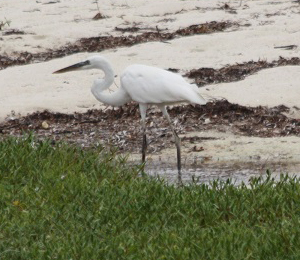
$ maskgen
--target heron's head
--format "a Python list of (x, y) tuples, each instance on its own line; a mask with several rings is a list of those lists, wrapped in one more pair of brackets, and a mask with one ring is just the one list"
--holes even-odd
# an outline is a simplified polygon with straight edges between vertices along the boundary
[(109, 63), (108, 62), (104, 57), (100, 56), (93, 56), (84, 61), (80, 62), (64, 68), (53, 72), (53, 74), (65, 73), (66, 72), (72, 71), (87, 70), (97, 68), (99, 68), (99, 64), (101, 67), (101, 64), (105, 63)]

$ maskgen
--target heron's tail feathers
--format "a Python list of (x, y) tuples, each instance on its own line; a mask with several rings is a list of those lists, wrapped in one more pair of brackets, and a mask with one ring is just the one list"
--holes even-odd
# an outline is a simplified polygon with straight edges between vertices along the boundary
[(196, 96), (196, 100), (192, 103), (196, 103), (201, 105), (205, 105), (207, 102), (207, 101), (200, 93), (196, 93), (199, 95)]
[(197, 104), (204, 105), (208, 102), (207, 101), (203, 96), (198, 87), (196, 84), (190, 84), (196, 95), (193, 95), (193, 96), (190, 101), (192, 102), (190, 103), (195, 103)]

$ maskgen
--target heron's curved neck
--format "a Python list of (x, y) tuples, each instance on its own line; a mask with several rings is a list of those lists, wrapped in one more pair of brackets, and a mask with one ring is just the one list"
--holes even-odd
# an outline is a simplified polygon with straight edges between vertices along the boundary
[(100, 64), (99, 62), (96, 67), (96, 68), (102, 70), (104, 73), (104, 77), (102, 81), (101, 79), (101, 84), (98, 85), (97, 88), (98, 89), (102, 91), (103, 91), (108, 88), (113, 84), (114, 78), (114, 72), (110, 64), (110, 63), (105, 60), (102, 60)]
[(99, 62), (96, 67), (97, 69), (101, 69), (104, 73), (105, 75), (103, 79), (99, 80), (95, 80), (91, 90), (96, 99), (101, 102), (107, 105), (116, 106), (120, 106), (128, 102), (130, 99), (127, 93), (121, 88), (118, 90), (110, 94), (102, 92), (107, 89), (111, 86), (114, 81), (114, 71), (108, 61), (102, 60), (100, 64)]

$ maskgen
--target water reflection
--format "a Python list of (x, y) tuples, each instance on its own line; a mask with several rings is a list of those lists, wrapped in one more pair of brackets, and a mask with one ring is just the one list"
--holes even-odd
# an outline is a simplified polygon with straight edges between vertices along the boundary
[[(300, 164), (286, 164), (282, 163), (262, 164), (256, 163), (212, 164), (205, 164), (195, 166), (183, 167), (182, 174), (182, 182), (186, 184), (194, 182), (199, 183), (208, 183), (217, 179), (224, 181), (231, 179), (234, 184), (238, 185), (242, 183), (248, 184), (250, 178), (264, 176), (266, 175), (266, 171), (269, 169), (275, 179), (279, 178), (281, 173), (288, 174), (291, 176), (300, 176)], [(173, 165), (160, 162), (152, 162), (154, 161), (146, 163), (145, 172), (150, 175), (165, 179), (169, 183), (177, 183), (177, 170), (176, 165)]]

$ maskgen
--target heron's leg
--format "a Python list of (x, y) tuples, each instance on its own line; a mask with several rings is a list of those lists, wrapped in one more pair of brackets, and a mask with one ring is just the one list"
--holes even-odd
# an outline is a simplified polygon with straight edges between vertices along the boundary
[(164, 116), (165, 116), (169, 123), (175, 140), (175, 144), (177, 149), (177, 159), (178, 177), (178, 181), (181, 185), (182, 181), (181, 174), (181, 141), (179, 137), (174, 128), (169, 115), (167, 111), (165, 106), (159, 106)]
[(142, 160), (143, 164), (145, 162), (146, 154), (147, 145), (146, 132), (146, 114), (147, 106), (146, 104), (142, 104), (140, 103), (139, 105), (141, 117), (142, 123), (143, 138), (142, 147)]

